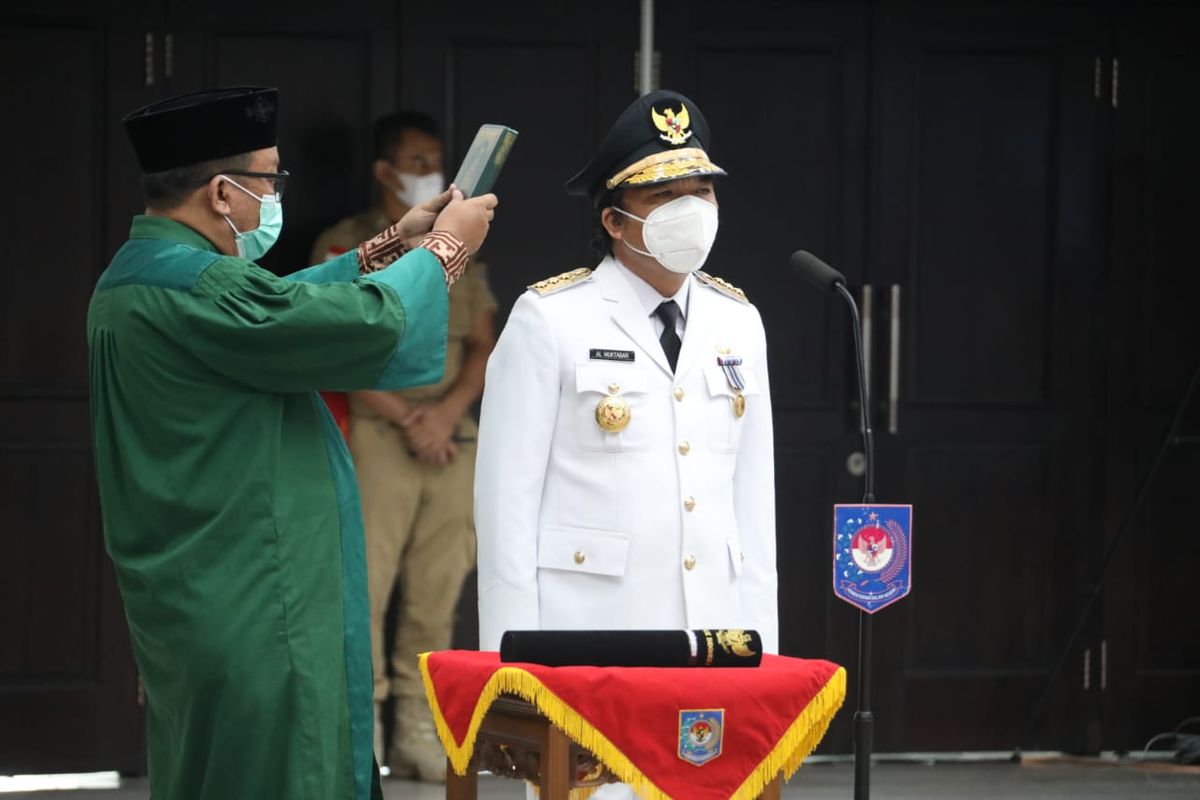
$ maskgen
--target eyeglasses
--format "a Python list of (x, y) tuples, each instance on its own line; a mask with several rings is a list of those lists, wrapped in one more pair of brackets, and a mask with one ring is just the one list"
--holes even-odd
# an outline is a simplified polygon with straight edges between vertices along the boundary
[(209, 177), (208, 180), (219, 175), (224, 175), (265, 179), (272, 182), (273, 191), (277, 201), (281, 201), (290, 173), (284, 169), (277, 172), (261, 172), (237, 170), (226, 170)]

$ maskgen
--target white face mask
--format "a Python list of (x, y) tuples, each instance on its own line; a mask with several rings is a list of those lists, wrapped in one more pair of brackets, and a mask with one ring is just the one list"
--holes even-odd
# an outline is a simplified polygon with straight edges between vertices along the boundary
[(656, 208), (644, 219), (614, 206), (614, 210), (643, 223), (643, 239), (648, 251), (639, 250), (623, 240), (635, 252), (652, 257), (668, 270), (684, 274), (694, 272), (704, 264), (714, 243), (718, 228), (718, 210), (715, 205), (694, 195), (685, 195)]
[(414, 174), (403, 173), (389, 166), (389, 169), (399, 182), (402, 188), (390, 188), (401, 204), (411, 208), (419, 205), (440, 195), (444, 188), (444, 177), (440, 171), (419, 176)]

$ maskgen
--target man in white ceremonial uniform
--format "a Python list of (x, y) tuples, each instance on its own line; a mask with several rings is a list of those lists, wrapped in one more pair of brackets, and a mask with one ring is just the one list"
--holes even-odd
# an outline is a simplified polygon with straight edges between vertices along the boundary
[(475, 515), (479, 541), (480, 650), (497, 650), (503, 631), (561, 628), (757, 628), (766, 651), (778, 651), (775, 562), (774, 463), (766, 345), (760, 314), (736, 287), (698, 270), (712, 246), (718, 221), (714, 177), (725, 174), (707, 156), (708, 126), (696, 104), (676, 92), (658, 91), (632, 103), (618, 119), (592, 162), (568, 183), (568, 192), (592, 196), (608, 253), (593, 270), (576, 270), (534, 285), (517, 301), (487, 367), (475, 483)]
[[(601, 227), (600, 242), (607, 254), (593, 270), (579, 269), (539, 282), (518, 299), (488, 364), (481, 414), (475, 486), (481, 650), (497, 650), (505, 630), (753, 628), (761, 632), (765, 651), (777, 652), (773, 439), (765, 338), (759, 313), (741, 291), (699, 270), (715, 239), (718, 217), (714, 177), (726, 174), (707, 157), (708, 127), (696, 104), (676, 92), (660, 91), (639, 98), (620, 115), (591, 164), (566, 184), (569, 193), (590, 195)], [(627, 786), (609, 786), (598, 797), (629, 796)]]
[(495, 650), (508, 629), (663, 628), (754, 628), (761, 632), (766, 651), (777, 652), (773, 445), (764, 330), (758, 312), (738, 289), (699, 270), (716, 236), (717, 216), (715, 177), (726, 174), (707, 158), (708, 128), (696, 104), (675, 92), (658, 91), (633, 102), (617, 120), (593, 161), (566, 185), (570, 193), (592, 195), (609, 252), (594, 270), (576, 270), (536, 284), (518, 299), (488, 365), (482, 408), (475, 492), (479, 561), (480, 648)]

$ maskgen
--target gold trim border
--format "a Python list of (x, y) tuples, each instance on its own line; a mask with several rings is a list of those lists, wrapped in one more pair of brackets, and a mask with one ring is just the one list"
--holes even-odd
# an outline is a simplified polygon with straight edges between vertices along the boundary
[(645, 157), (627, 167), (614, 175), (606, 181), (606, 188), (612, 190), (629, 178), (650, 168), (673, 161), (689, 159), (699, 161), (716, 171), (725, 172), (720, 167), (712, 163), (704, 149), (693, 147), (655, 153)]

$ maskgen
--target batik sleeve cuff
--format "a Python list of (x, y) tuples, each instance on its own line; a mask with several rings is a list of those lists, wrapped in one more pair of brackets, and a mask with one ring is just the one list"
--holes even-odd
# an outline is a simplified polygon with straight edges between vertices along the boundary
[(410, 248), (400, 234), (398, 222), (389, 227), (375, 237), (360, 244), (357, 249), (358, 260), (360, 273), (364, 275), (374, 273), (387, 267), (408, 252)]
[(464, 242), (455, 235), (443, 230), (430, 232), (421, 241), (418, 246), (427, 250), (433, 254), (441, 264), (445, 272), (447, 286), (452, 285), (464, 272), (468, 262), (469, 253)]

